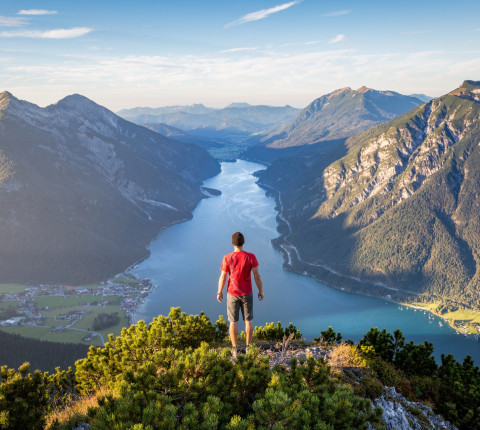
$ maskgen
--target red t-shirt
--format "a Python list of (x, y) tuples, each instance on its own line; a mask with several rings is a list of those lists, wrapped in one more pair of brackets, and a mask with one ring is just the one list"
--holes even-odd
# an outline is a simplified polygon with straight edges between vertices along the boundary
[(244, 251), (237, 252), (233, 252), (224, 256), (221, 266), (221, 270), (229, 274), (227, 288), (228, 293), (235, 296), (241, 296), (250, 294), (252, 291), (251, 270), (259, 265), (255, 255)]

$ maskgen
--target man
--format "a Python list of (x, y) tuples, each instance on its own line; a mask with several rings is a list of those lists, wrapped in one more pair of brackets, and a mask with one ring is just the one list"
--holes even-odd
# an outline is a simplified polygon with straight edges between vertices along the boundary
[(245, 240), (242, 233), (237, 232), (232, 235), (232, 243), (235, 251), (224, 256), (221, 266), (221, 272), (218, 284), (217, 300), (222, 303), (223, 297), (223, 290), (228, 274), (227, 297), (227, 313), (230, 324), (229, 329), (229, 333), (232, 345), (232, 354), (235, 359), (237, 352), (237, 343), (239, 312), (241, 310), (245, 326), (247, 352), (251, 341), (253, 332), (253, 298), (251, 276), (251, 272), (253, 272), (256, 285), (258, 289), (258, 298), (260, 301), (264, 298), (262, 281), (258, 269), (258, 261), (253, 253), (244, 252), (243, 247)]

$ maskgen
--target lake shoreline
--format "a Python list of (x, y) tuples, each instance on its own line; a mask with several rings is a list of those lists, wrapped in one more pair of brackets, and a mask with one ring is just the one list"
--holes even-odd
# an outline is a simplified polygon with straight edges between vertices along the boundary
[[(450, 314), (448, 313), (445, 315), (435, 311), (427, 306), (414, 302), (409, 303), (402, 303), (402, 304), (411, 308), (426, 311), (440, 318), (452, 328), (456, 331), (457, 334), (461, 334), (467, 337), (480, 341), (480, 332), (475, 333), (469, 332), (467, 327), (459, 327), (458, 325), (462, 324), (465, 320), (446, 317)], [(477, 317), (480, 317), (480, 313), (473, 311), (465, 311)], [(480, 323), (477, 324), (480, 325)]]
[[(216, 290), (219, 262), (222, 256), (230, 250), (230, 237), (233, 230), (242, 231), (247, 239), (249, 247), (259, 258), (267, 298), (258, 308), (255, 324), (261, 326), (268, 322), (279, 321), (284, 324), (294, 323), (307, 339), (312, 339), (329, 326), (342, 333), (347, 340), (359, 341), (374, 325), (391, 332), (399, 328), (413, 343), (422, 343), (426, 340), (434, 343), (436, 360), (440, 358), (440, 354), (453, 352), (460, 361), (468, 354), (479, 360), (478, 344), (456, 335), (442, 320), (435, 318), (435, 324), (423, 313), (402, 307), (401, 300), (392, 300), (385, 296), (396, 292), (376, 285), (377, 295), (367, 294), (358, 287), (363, 285), (360, 280), (351, 278), (348, 283), (330, 268), (312, 267), (297, 259), (295, 249), (287, 242), (282, 242), (279, 232), (288, 233), (286, 225), (283, 221), (278, 200), (271, 191), (259, 186), (254, 173), (266, 167), (249, 160), (238, 160), (238, 163), (222, 163), (222, 174), (208, 180), (204, 185), (222, 191), (222, 195), (215, 198), (207, 199), (194, 210), (192, 219), (164, 230), (149, 247), (152, 255), (130, 271), (140, 278), (149, 278), (157, 287), (134, 312), (134, 321), (141, 320), (148, 322), (160, 314), (167, 315), (171, 307), (180, 307), (186, 314), (197, 314), (201, 309), (212, 321), (225, 312), (225, 307), (210, 296), (209, 291)], [(192, 238), (203, 245), (201, 254), (189, 245)], [(191, 270), (185, 271), (185, 261), (190, 262)]]

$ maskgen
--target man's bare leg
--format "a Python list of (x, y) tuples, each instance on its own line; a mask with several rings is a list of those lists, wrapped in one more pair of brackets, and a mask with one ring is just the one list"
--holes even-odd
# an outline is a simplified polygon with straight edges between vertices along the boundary
[(238, 322), (230, 322), (229, 330), (230, 340), (231, 338), (232, 347), (236, 347), (237, 346), (238, 326)]
[(252, 321), (245, 320), (245, 325), (246, 343), (247, 347), (250, 345), (253, 333), (253, 325)]

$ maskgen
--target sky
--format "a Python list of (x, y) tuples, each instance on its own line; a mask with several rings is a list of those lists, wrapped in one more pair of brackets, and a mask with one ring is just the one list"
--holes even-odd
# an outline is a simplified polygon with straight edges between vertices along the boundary
[(411, 0), (401, 1), (244, 0), (240, 1), (208, 0), (121, 0), (43, 1), (1, 0), (0, 8), (0, 91), (7, 90), (17, 97), (45, 107), (71, 94), (79, 93), (114, 111), (139, 106), (153, 107), (199, 103), (214, 107), (222, 107), (234, 102), (303, 107), (322, 95), (347, 86), (355, 89), (364, 85), (379, 90), (392, 90), (405, 94), (420, 93), (438, 97), (459, 86), (465, 79), (480, 80), (480, 1)]

